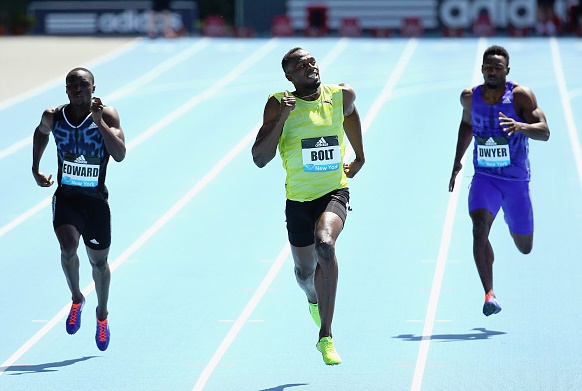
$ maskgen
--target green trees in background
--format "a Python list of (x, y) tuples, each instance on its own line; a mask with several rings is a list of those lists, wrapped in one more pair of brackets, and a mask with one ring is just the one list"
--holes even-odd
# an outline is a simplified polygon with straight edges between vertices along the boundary
[(27, 10), (28, 0), (0, 0), (0, 35), (9, 33), (14, 34), (23, 34), (32, 26), (34, 22), (33, 18), (28, 15)]

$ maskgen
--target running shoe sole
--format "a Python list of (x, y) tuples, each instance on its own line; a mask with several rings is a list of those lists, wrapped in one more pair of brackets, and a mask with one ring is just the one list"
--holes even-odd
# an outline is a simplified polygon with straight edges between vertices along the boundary
[(496, 300), (492, 300), (494, 301), (486, 301), (483, 306), (483, 314), (486, 316), (490, 316), (490, 315), (499, 313), (502, 309), (500, 305), (498, 304)]

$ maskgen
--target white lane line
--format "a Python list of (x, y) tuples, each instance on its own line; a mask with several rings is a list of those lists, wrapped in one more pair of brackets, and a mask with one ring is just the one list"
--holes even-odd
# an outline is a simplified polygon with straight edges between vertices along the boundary
[[(230, 163), (241, 151), (246, 150), (248, 145), (253, 140), (259, 128), (255, 128), (244, 137), (199, 181), (175, 204), (146, 231), (130, 246), (109, 265), (112, 273), (120, 266), (134, 253), (140, 248), (184, 207)], [(21, 356), (38, 342), (43, 337), (64, 317), (68, 314), (70, 307), (70, 303), (67, 303), (57, 314), (30, 339), (23, 345), (10, 357), (5, 362), (0, 365), (0, 377), (5, 370), (16, 362)], [(91, 283), (81, 290), (84, 296), (87, 296), (94, 291), (94, 283)]]
[(214, 354), (209, 362), (205, 367), (192, 391), (198, 391), (202, 390), (206, 383), (242, 327), (246, 322), (262, 298), (272, 282), (278, 274), (281, 268), (290, 254), (290, 248), (287, 243), (280, 252), (272, 266), (252, 297), (234, 323)]
[[(288, 243), (285, 243), (274, 263), (252, 297), (243, 310), (221, 343), (209, 362), (205, 367), (192, 391), (201, 391), (240, 330), (246, 322), (264, 295), (268, 288), (279, 272), (282, 266), (290, 254), (290, 248)], [(375, 102), (371, 111), (363, 121), (362, 132), (365, 133), (379, 110), (390, 94), (397, 80), (407, 64), (416, 45), (416, 39), (412, 38), (409, 42), (403, 54), (395, 71), (391, 75), (386, 85)], [(329, 64), (331, 59), (335, 59), (346, 46), (345, 39), (339, 41), (334, 48), (320, 64)], [(346, 156), (349, 153), (346, 147)]]
[[(445, 217), (440, 246), (434, 274), (428, 306), (424, 322), (424, 326), (421, 338), (414, 375), (411, 388), (412, 391), (420, 391), (421, 387), (430, 345), (442, 284), (454, 223), (459, 196), (459, 191), (462, 181), (464, 169), (462, 169), (457, 176), (454, 190), (450, 196)], [(480, 38), (478, 44), (474, 68), (473, 81), (473, 85), (477, 84), (480, 79), (481, 75), (480, 71), (482, 62), (482, 55), (485, 49), (486, 41), (484, 38)], [(463, 159), (465, 161), (470, 153), (466, 153)]]
[[(33, 134), (31, 133), (30, 135), (18, 141), (13, 144), (2, 150), (0, 150), (0, 160), (5, 158), (15, 153), (24, 148), (28, 147), (32, 144)], [(40, 121), (40, 117), (39, 115), (39, 119)]]
[(209, 45), (209, 38), (204, 37), (188, 48), (169, 58), (132, 82), (108, 95), (103, 99), (105, 102), (112, 101), (117, 101), (134, 91), (150, 82), (181, 63), (185, 61), (205, 48)]
[[(379, 98), (376, 99), (366, 116), (362, 122), (362, 132), (366, 133), (371, 124), (375, 119), (387, 100), (392, 96), (395, 86), (409, 62), (417, 46), (417, 38), (410, 38), (403, 53), (400, 58), (395, 69), (391, 74), (387, 82), (381, 92)], [(348, 161), (354, 149), (349, 145), (347, 145), (344, 161)], [(356, 107), (357, 105), (357, 97), (356, 99)]]
[[(208, 45), (208, 38), (203, 38), (187, 49), (168, 59), (137, 79), (108, 95), (105, 95), (102, 99), (107, 105), (118, 100), (140, 87), (150, 82), (163, 73), (169, 70), (173, 67), (184, 61), (204, 48)], [(7, 157), (32, 144), (32, 132), (30, 135), (8, 147), (0, 151), (0, 160)], [(92, 67), (88, 65), (86, 67), (90, 69)], [(52, 87), (55, 83), (51, 83)], [(37, 93), (29, 95), (36, 95)]]
[[(275, 43), (277, 39), (273, 38), (260, 48), (258, 53), (250, 56), (242, 63), (230, 72), (224, 77), (197, 96), (195, 96), (164, 117), (145, 131), (127, 143), (127, 150), (129, 151), (157, 133), (200, 103), (216, 94), (225, 86), (230, 82), (235, 80), (241, 73), (249, 68), (271, 51), (276, 45)], [(52, 199), (52, 195), (27, 211), (5, 226), (0, 228), (0, 237), (16, 227), (41, 210), (45, 206), (49, 205)]]
[[(0, 102), (0, 111), (40, 94), (60, 84), (63, 84), (64, 80), (59, 77), (59, 78), (45, 83), (34, 89), (11, 98)], [(128, 52), (136, 47), (138, 43), (143, 39), (141, 38), (136, 38), (114, 50), (92, 60), (81, 66), (88, 68), (94, 67), (100, 64), (108, 62), (121, 55)]]
[[(142, 246), (169, 221), (203, 189), (240, 153), (247, 148), (258, 132), (259, 126), (257, 126), (246, 135), (199, 181), (174, 205), (117, 258), (109, 265), (112, 273), (120, 266), (136, 251)], [(70, 308), (70, 303), (67, 303), (53, 318), (11, 356), (4, 363), (0, 364), (0, 376), (24, 354), (52, 329), (61, 319), (67, 315)], [(260, 49), (260, 52), (268, 52), (274, 48), (274, 39), (272, 39)], [(94, 289), (94, 283), (91, 283), (81, 290), (84, 296), (88, 296)], [(258, 62), (266, 53), (258, 53), (260, 54), (249, 56)], [(254, 64), (250, 62), (240, 64), (249, 67)]]
[(149, 129), (130, 141), (129, 145), (135, 147), (155, 134), (175, 120), (185, 114), (194, 107), (200, 103), (214, 96), (230, 83), (236, 80), (240, 75), (273, 50), (276, 46), (277, 38), (272, 38), (266, 44), (261, 47), (257, 53), (250, 55), (241, 63), (224, 77), (198, 95), (196, 95)]
[(24, 213), (18, 216), (14, 219), (4, 226), (0, 228), (0, 237), (4, 236), (4, 235), (36, 214), (51, 204), (52, 196), (45, 199)]
[(574, 154), (574, 158), (579, 178), (579, 182), (582, 186), (582, 153), (571, 104), (567, 88), (567, 84), (565, 78), (557, 39), (553, 36), (550, 40), (550, 44), (552, 55), (553, 65), (560, 95), (568, 132), (570, 138), (572, 149)]

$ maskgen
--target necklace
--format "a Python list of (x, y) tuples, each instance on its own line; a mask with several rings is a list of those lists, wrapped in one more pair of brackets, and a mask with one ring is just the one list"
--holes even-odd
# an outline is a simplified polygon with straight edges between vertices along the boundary
[(308, 94), (310, 95), (300, 96), (296, 95), (296, 97), (302, 99), (309, 98), (319, 93), (319, 92), (318, 88), (314, 93)]

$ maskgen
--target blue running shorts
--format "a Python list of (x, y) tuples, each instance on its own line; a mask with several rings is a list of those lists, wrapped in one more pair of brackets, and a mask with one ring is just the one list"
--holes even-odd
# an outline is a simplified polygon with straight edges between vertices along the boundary
[(468, 200), (469, 213), (477, 209), (488, 209), (495, 218), (500, 208), (503, 209), (505, 220), (511, 232), (518, 235), (526, 235), (534, 233), (534, 226), (533, 211), (528, 181), (512, 181), (481, 174), (475, 174), (471, 183)]

